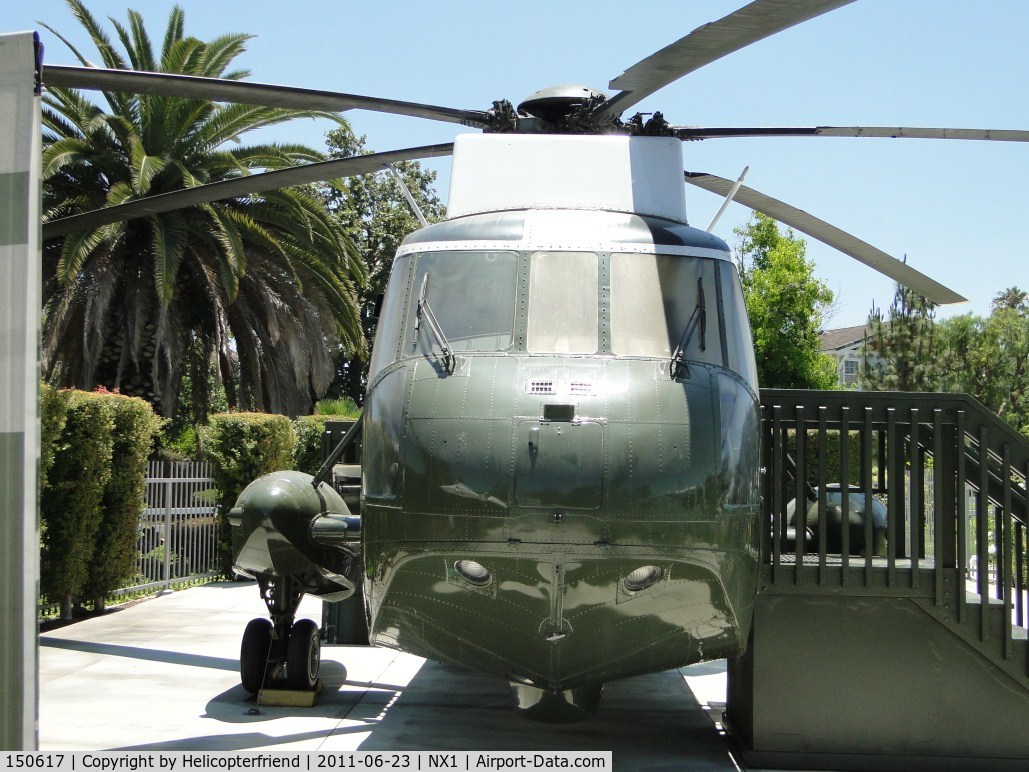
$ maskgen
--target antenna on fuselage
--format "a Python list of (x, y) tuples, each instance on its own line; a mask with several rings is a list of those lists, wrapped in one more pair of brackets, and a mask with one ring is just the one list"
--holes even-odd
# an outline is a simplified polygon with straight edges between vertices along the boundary
[(749, 170), (749, 164), (744, 169), (726, 197), (718, 211), (706, 229), (708, 233), (712, 232), (715, 226), (728, 206), (734, 198)]
[(404, 181), (401, 175), (393, 165), (386, 166), (392, 174), (399, 185), (411, 209), (423, 228), (428, 227), (428, 223), (410, 190)]

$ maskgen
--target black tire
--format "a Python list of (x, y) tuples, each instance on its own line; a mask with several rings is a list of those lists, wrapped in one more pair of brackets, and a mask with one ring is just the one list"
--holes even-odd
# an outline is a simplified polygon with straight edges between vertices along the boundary
[(291, 629), (288, 640), (286, 670), (288, 686), (297, 690), (312, 690), (317, 682), (320, 668), (320, 641), (318, 624), (309, 619), (302, 619), (295, 622)]
[(252, 694), (257, 694), (263, 686), (267, 669), (269, 649), (271, 644), (272, 624), (267, 618), (255, 618), (250, 621), (245, 629), (241, 643), (240, 658), (240, 674), (243, 687)]

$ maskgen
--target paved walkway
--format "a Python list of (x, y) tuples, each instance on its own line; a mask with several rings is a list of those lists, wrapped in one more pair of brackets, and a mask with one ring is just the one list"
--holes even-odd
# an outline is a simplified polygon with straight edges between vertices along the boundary
[[(315, 708), (259, 708), (259, 715), (249, 715), (256, 701), (239, 686), (238, 657), (240, 637), (248, 620), (265, 612), (254, 583), (218, 583), (167, 595), (40, 635), (40, 750), (146, 749), (151, 750), (545, 750), (612, 750), (616, 770), (737, 770), (726, 741), (709, 716), (719, 717), (725, 693), (725, 662), (719, 661), (613, 683), (607, 685), (597, 717), (589, 721), (561, 726), (534, 722), (513, 714), (507, 686), (504, 682), (387, 649), (349, 646), (323, 646), (323, 691)], [(321, 621), (321, 602), (306, 598), (298, 614)]]

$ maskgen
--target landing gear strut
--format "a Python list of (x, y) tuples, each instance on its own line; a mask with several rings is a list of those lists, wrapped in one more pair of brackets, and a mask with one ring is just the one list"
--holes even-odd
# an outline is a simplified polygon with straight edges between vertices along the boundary
[(318, 624), (309, 619), (302, 619), (294, 623), (294, 617), (304, 592), (301, 582), (292, 576), (274, 578), (259, 576), (258, 581), (261, 594), (272, 619), (256, 618), (248, 623), (242, 639), (240, 657), (240, 671), (242, 684), (249, 693), (257, 694), (262, 688), (275, 686), (308, 691), (315, 687), (320, 669), (320, 645)]

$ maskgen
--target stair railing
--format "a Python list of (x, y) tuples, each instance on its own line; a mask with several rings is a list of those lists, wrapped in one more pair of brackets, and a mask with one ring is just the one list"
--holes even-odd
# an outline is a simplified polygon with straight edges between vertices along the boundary
[(1029, 441), (968, 395), (885, 392), (772, 390), (761, 391), (763, 492), (762, 560), (766, 582), (781, 589), (846, 588), (932, 598), (937, 606), (954, 603), (958, 623), (967, 620), (969, 603), (982, 604), (980, 639), (988, 637), (986, 606), (1002, 602), (1005, 612), (1004, 656), (1008, 656), (1014, 630), (1027, 628), (1027, 480), (1029, 476)]

